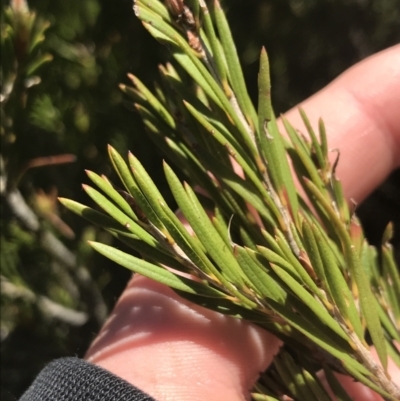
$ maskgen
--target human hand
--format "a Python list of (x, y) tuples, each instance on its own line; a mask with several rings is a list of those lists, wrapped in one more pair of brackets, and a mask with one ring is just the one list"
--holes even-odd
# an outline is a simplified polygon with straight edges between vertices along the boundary
[[(159, 401), (173, 400), (178, 401), (219, 401), (223, 400), (242, 401), (249, 398), (249, 392), (259, 373), (269, 365), (280, 344), (274, 336), (251, 324), (212, 312), (182, 299), (170, 289), (143, 277), (135, 275), (119, 300), (113, 312), (87, 353), (88, 360), (105, 368), (145, 391)], [(328, 86), (301, 104), (313, 125), (321, 116), (324, 120), (329, 138), (329, 148), (339, 148), (341, 156), (336, 174), (342, 183), (347, 199), (354, 199), (358, 204), (394, 169), (400, 166), (400, 44), (365, 60), (350, 69)], [(380, 396), (367, 389), (363, 393), (360, 386), (348, 383), (350, 390), (358, 401), (381, 400)], [(293, 108), (286, 115), (293, 126), (299, 128), (303, 126), (297, 110)], [(392, 378), (400, 385), (400, 372), (392, 370)]]

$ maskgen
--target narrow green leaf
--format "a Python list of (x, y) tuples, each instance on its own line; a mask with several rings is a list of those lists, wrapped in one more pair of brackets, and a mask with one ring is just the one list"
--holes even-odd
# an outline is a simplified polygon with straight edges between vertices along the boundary
[(279, 401), (279, 399), (268, 395), (257, 393), (253, 393), (255, 392), (251, 393), (252, 399), (255, 401)]
[[(387, 334), (391, 337), (390, 338), (400, 343), (400, 331), (393, 321), (392, 322), (391, 317), (388, 313), (387, 309), (384, 309), (381, 303), (376, 300), (376, 306), (379, 312), (379, 317), (382, 325)], [(389, 306), (392, 307), (392, 305)]]
[(169, 101), (166, 96), (166, 94), (160, 83), (156, 81), (155, 83), (154, 81), (154, 91), (155, 95), (157, 98), (166, 109), (168, 109)]
[[(274, 361), (274, 366), (277, 370), (280, 379), (283, 383), (289, 390), (291, 395), (296, 399), (300, 400), (305, 399), (309, 400), (310, 394), (307, 393), (304, 381), (304, 379), (299, 372), (291, 372), (286, 365), (281, 356), (277, 356)], [(316, 401), (311, 399), (310, 401)]]
[(261, 179), (257, 175), (255, 171), (255, 167), (251, 161), (243, 151), (240, 146), (241, 145), (235, 143), (236, 141), (232, 138), (227, 138), (214, 126), (191, 105), (185, 102), (186, 107), (190, 112), (205, 129), (222, 145), (227, 149), (229, 153), (235, 160), (243, 169), (245, 173), (248, 177), (258, 189), (264, 197), (269, 198), (267, 191), (265, 189), (261, 183)]
[(396, 366), (400, 366), (400, 350), (397, 348), (396, 343), (395, 343), (391, 341), (387, 341), (387, 346), (389, 358), (391, 359)]
[[(181, 79), (177, 78), (168, 71), (166, 71), (162, 76), (166, 82), (166, 85), (171, 88), (170, 98), (173, 98), (174, 94), (179, 93), (179, 99), (176, 99), (175, 103), (184, 116), (185, 120), (189, 114), (186, 108), (181, 101), (184, 100), (189, 103), (200, 113), (206, 116), (208, 120), (213, 118), (221, 124), (224, 128), (226, 126), (220, 122), (221, 117), (224, 113), (215, 114), (215, 110), (211, 110), (201, 99), (201, 94), (199, 94), (200, 90), (199, 89), (195, 90), (187, 85), (187, 83), (182, 81)], [(226, 129), (232, 139), (236, 141), (233, 134), (228, 130)], [(204, 90), (200, 92), (204, 95)], [(193, 126), (192, 129), (197, 127)], [(196, 88), (199, 88), (198, 84)]]
[[(198, 160), (194, 154), (183, 144), (167, 139), (166, 141), (174, 150), (174, 156), (170, 158), (190, 177), (202, 188), (207, 192), (212, 199), (225, 210), (231, 210), (235, 217), (240, 218), (243, 225), (254, 232), (254, 238), (262, 240), (259, 233), (259, 228), (243, 200), (234, 193), (230, 193), (226, 187), (222, 192), (220, 184), (210, 180), (208, 175), (207, 164), (210, 160), (207, 153), (199, 152), (201, 156)], [(231, 171), (231, 174), (240, 179), (238, 176)], [(261, 201), (259, 201), (260, 208), (263, 206)], [(183, 152), (187, 155), (183, 156), (181, 152)], [(177, 144), (181, 147), (178, 149), (176, 145)], [(217, 169), (215, 174), (219, 174)], [(190, 168), (190, 172), (186, 171)]]
[(131, 74), (128, 74), (128, 77), (141, 94), (147, 101), (146, 105), (150, 105), (165, 122), (169, 126), (173, 129), (177, 128), (174, 119), (168, 111), (156, 97), (152, 93), (137, 77)]
[(316, 302), (316, 299), (300, 284), (289, 274), (283, 269), (274, 263), (270, 263), (270, 265), (273, 270), (298, 298), (305, 305), (312, 311), (319, 320), (319, 321), (327, 326), (340, 337), (347, 341), (348, 341), (348, 337), (344, 332), (335, 319), (333, 319), (326, 309), (318, 302)]
[(253, 243), (265, 243), (260, 232), (260, 221), (263, 221), (257, 211), (252, 206), (245, 202), (243, 198), (239, 197), (236, 193), (230, 191), (230, 190), (227, 186), (223, 185), (224, 191), (220, 191), (223, 196), (223, 203), (219, 202), (217, 197), (213, 197), (221, 207), (223, 210), (227, 210), (231, 213), (230, 218), (234, 227), (240, 231), (242, 229), (250, 233)]
[(264, 266), (261, 265), (255, 256), (255, 252), (241, 247), (235, 244), (234, 248), (234, 252), (241, 267), (241, 268), (261, 298), (272, 299), (277, 302), (283, 304), (286, 298), (286, 293), (282, 288), (278, 286), (271, 276), (268, 273)]
[(224, 58), (226, 57), (222, 54), (222, 50), (217, 38), (214, 28), (209, 10), (205, 2), (199, 2), (202, 12), (202, 22), (206, 35), (209, 40), (213, 58), (218, 74), (219, 79), (223, 88), (225, 88), (228, 86), (226, 64)]
[[(306, 375), (304, 369), (301, 369), (300, 367), (293, 359), (288, 353), (284, 352), (280, 354), (282, 362), (281, 364), (285, 366), (286, 371), (289, 372), (290, 376), (292, 377), (297, 389), (297, 393), (300, 399), (304, 399), (308, 401), (324, 401), (324, 397), (317, 398), (313, 391), (311, 387), (312, 383), (314, 384), (314, 388), (317, 389), (317, 387), (314, 378), (310, 375)], [(325, 393), (320, 393), (321, 396)], [(330, 401), (329, 398), (328, 396), (328, 401)]]
[(306, 383), (318, 401), (332, 401), (326, 390), (322, 384), (321, 383), (318, 377), (314, 374), (312, 374), (304, 369), (302, 369), (302, 373)]
[(324, 332), (310, 320), (306, 320), (295, 312), (286, 307), (288, 306), (278, 304), (271, 300), (269, 303), (272, 309), (276, 311), (290, 325), (308, 338), (314, 343), (329, 353), (339, 361), (345, 363), (347, 368), (351, 369), (359, 375), (369, 375), (370, 373), (365, 367), (354, 359), (351, 355), (351, 350), (349, 346), (345, 349), (336, 342), (328, 335)]
[(147, 200), (156, 214), (158, 218), (162, 221), (163, 220), (162, 216), (164, 212), (162, 208), (159, 206), (160, 202), (166, 203), (162, 195), (138, 159), (130, 152), (128, 154), (128, 160), (131, 172), (136, 182), (144, 196)]
[[(219, 90), (221, 93), (218, 97), (219, 93), (215, 93), (213, 86), (210, 82), (209, 78), (206, 74), (210, 75), (200, 61), (196, 58), (197, 61), (194, 61), (195, 59), (189, 56), (186, 52), (182, 53), (182, 52), (175, 51), (173, 55), (176, 61), (189, 73), (192, 78), (213, 102), (219, 107), (226, 112), (226, 107), (228, 107), (227, 100), (222, 101), (222, 91), (218, 86), (218, 92)], [(203, 68), (199, 69), (198, 66), (198, 62)]]
[[(231, 290), (234, 295), (240, 298), (243, 302), (243, 306), (253, 308), (257, 305), (245, 297), (235, 289), (238, 285), (240, 288), (243, 284), (243, 275), (237, 262), (233, 255), (217, 232), (194, 194), (188, 186), (184, 188), (170, 167), (164, 163), (165, 173), (172, 192), (179, 207), (203, 245), (224, 274), (215, 273), (218, 278)], [(231, 283), (235, 283), (233, 287)]]
[(285, 259), (295, 268), (298, 274), (301, 278), (301, 281), (310, 289), (315, 293), (318, 294), (320, 290), (319, 289), (312, 278), (307, 271), (294, 254), (290, 246), (283, 233), (279, 230), (275, 228), (276, 237), (276, 241), (278, 245), (281, 249), (285, 255)]
[[(139, 104), (135, 103), (134, 106), (139, 113), (145, 126), (149, 128), (152, 132), (156, 132), (164, 138), (167, 137), (175, 138), (174, 131), (170, 127), (166, 125), (164, 121), (147, 108)], [(165, 143), (165, 139), (163, 142)]]
[(258, 87), (259, 91), (258, 106), (259, 131), (260, 139), (264, 141), (263, 136), (265, 122), (271, 121), (273, 117), (274, 113), (272, 108), (271, 97), (271, 90), (270, 73), (269, 62), (268, 58), (267, 53), (264, 46), (261, 51), (260, 57), (260, 61), (258, 77)]
[(323, 264), (316, 241), (313, 234), (310, 224), (305, 218), (302, 224), (302, 231), (304, 244), (309, 258), (312, 266), (315, 271), (318, 278), (321, 282), (324, 288), (324, 290), (330, 292), (329, 283), (325, 275), (325, 272)]
[(131, 173), (128, 168), (125, 162), (116, 150), (109, 145), (108, 147), (109, 155), (114, 167), (126, 189), (132, 196), (139, 209), (139, 212), (141, 212), (145, 218), (152, 222), (159, 230), (165, 230), (161, 222), (151, 206), (134, 180)]
[[(264, 238), (268, 245), (268, 247), (269, 249), (283, 258), (285, 258), (285, 252), (283, 252), (281, 248), (276, 241), (276, 238), (267, 231), (268, 230), (262, 229), (262, 234)], [(292, 270), (295, 271), (295, 269)]]
[[(319, 133), (321, 149), (322, 153), (324, 158), (327, 159), (328, 153), (328, 149), (327, 136), (326, 132), (325, 125), (322, 119), (320, 118), (318, 121)], [(326, 163), (326, 166), (328, 166), (328, 163)]]
[(320, 220), (313, 214), (308, 214), (307, 217), (314, 227), (318, 228), (319, 233), (327, 245), (330, 249), (333, 256), (334, 256), (335, 262), (344, 274), (347, 269), (344, 259), (344, 257), (340, 241), (337, 239), (337, 235), (335, 238), (331, 238), (328, 233), (323, 224), (322, 227)]
[(303, 122), (311, 139), (312, 147), (314, 153), (315, 153), (318, 163), (317, 169), (323, 169), (325, 168), (326, 158), (323, 153), (322, 149), (314, 131), (308, 118), (306, 114), (302, 108), (300, 106), (299, 111)]
[(393, 222), (389, 222), (386, 227), (382, 236), (382, 245), (389, 245), (389, 244), (393, 237), (394, 233), (394, 227)]
[(305, 183), (313, 195), (326, 211), (332, 222), (342, 243), (345, 257), (352, 275), (357, 285), (362, 313), (364, 317), (374, 345), (375, 345), (379, 358), (385, 370), (387, 369), (387, 356), (382, 327), (379, 320), (379, 315), (375, 303), (369, 301), (374, 296), (370, 287), (368, 277), (363, 266), (362, 266), (358, 255), (352, 243), (343, 223), (327, 201), (311, 181), (305, 179)]
[(68, 209), (79, 216), (84, 218), (93, 224), (97, 225), (106, 229), (121, 231), (125, 233), (130, 233), (125, 226), (119, 223), (114, 219), (110, 217), (105, 214), (79, 203), (69, 199), (63, 198), (58, 198), (61, 204), (62, 204)]
[(354, 299), (348, 284), (345, 279), (326, 241), (322, 236), (316, 225), (312, 224), (310, 227), (322, 261), (322, 266), (324, 270), (324, 274), (329, 291), (339, 310), (343, 317), (347, 322), (350, 328), (354, 330), (359, 339), (363, 339), (364, 335), (364, 331)]
[(347, 250), (349, 258), (349, 264), (354, 275), (355, 280), (357, 284), (362, 315), (365, 319), (371, 338), (383, 367), (386, 372), (387, 368), (387, 363), (388, 363), (386, 346), (383, 331), (379, 317), (379, 312), (376, 305), (376, 302), (371, 302), (371, 300), (374, 296), (370, 287), (367, 275), (354, 248), (352, 247), (348, 250)]
[(390, 300), (390, 306), (393, 310), (394, 315), (397, 320), (397, 325), (400, 329), (400, 277), (398, 268), (396, 267), (396, 263), (394, 257), (395, 256), (392, 247), (389, 243), (385, 243), (382, 248), (382, 263), (384, 284), (385, 288)]
[[(215, 157), (208, 157), (207, 160), (203, 158), (204, 162), (215, 175), (244, 200), (254, 207), (263, 219), (265, 219), (266, 223), (269, 227), (273, 227), (278, 224), (275, 217), (280, 213), (271, 200), (267, 198), (261, 199), (259, 192), (248, 180), (244, 180), (235, 173), (232, 170), (221, 163)], [(272, 208), (268, 209), (265, 204), (266, 203)]]
[(160, 17), (164, 20), (170, 23), (173, 23), (170, 13), (169, 13), (167, 8), (163, 2), (151, 0), (135, 0), (134, 10), (137, 16), (140, 18), (140, 13), (142, 8), (144, 7), (150, 10), (156, 15)]
[(130, 225), (129, 226), (120, 224), (117, 220), (82, 204), (65, 198), (59, 198), (59, 201), (66, 207), (74, 213), (94, 224), (99, 226), (110, 232), (115, 232), (119, 236), (130, 236), (133, 234), (135, 238), (139, 239), (154, 248), (159, 246), (158, 241), (153, 238), (150, 234), (141, 227), (136, 224)]
[[(31, 12), (32, 19), (32, 23), (36, 22), (36, 26), (33, 30), (33, 32), (31, 31), (31, 37), (28, 45), (29, 47), (27, 52), (32, 53), (34, 49), (46, 39), (46, 38), (45, 34), (48, 28), (52, 25), (50, 21), (48, 21), (38, 20), (35, 14)], [(29, 25), (25, 27), (29, 30), (31, 30)]]
[(204, 247), (196, 237), (192, 237), (173, 212), (168, 207), (165, 203), (161, 202), (160, 207), (164, 209), (164, 212), (168, 220), (165, 220), (166, 226), (179, 247), (180, 247), (190, 260), (200, 269), (212, 277), (214, 276), (219, 280), (221, 280), (221, 275), (206, 255)]
[(355, 380), (360, 382), (373, 390), (384, 397), (385, 400), (398, 401), (394, 397), (389, 394), (381, 387), (368, 378), (372, 377), (371, 376), (371, 372), (364, 374), (352, 364), (349, 364), (348, 361), (343, 360), (343, 364), (345, 368), (348, 372)]
[(342, 221), (347, 224), (350, 222), (351, 218), (351, 213), (350, 213), (347, 201), (344, 195), (343, 188), (340, 181), (336, 177), (333, 173), (330, 182), (331, 180), (331, 186), (333, 191), (334, 197), (334, 201), (337, 208)]
[(330, 388), (332, 391), (337, 400), (338, 401), (354, 401), (342, 386), (332, 371), (329, 367), (325, 366), (324, 369), (324, 373)]
[[(302, 279), (297, 269), (281, 254), (275, 252), (275, 251), (262, 246), (257, 246), (258, 252), (270, 263), (274, 263), (285, 269), (289, 274), (299, 282), (302, 282)], [(281, 252), (280, 248), (278, 252)]]
[(33, 74), (43, 65), (53, 60), (53, 55), (52, 55), (48, 53), (45, 53), (40, 55), (30, 62), (25, 68), (26, 73), (25, 71), (26, 76), (29, 76)]
[(268, 171), (283, 206), (288, 208), (294, 221), (297, 222), (298, 216), (298, 203), (297, 194), (292, 177), (289, 166), (283, 140), (278, 128), (271, 103), (271, 89), (269, 73), (269, 63), (267, 53), (263, 47), (260, 57), (260, 65), (258, 79), (258, 89), (259, 93), (258, 100), (258, 129), (257, 142), (259, 149), (265, 160), (265, 168), (268, 163)]
[(306, 171), (308, 176), (311, 180), (325, 196), (327, 192), (324, 186), (324, 183), (319, 175), (318, 170), (313, 161), (311, 155), (308, 150), (309, 149), (305, 150), (306, 147), (303, 140), (296, 131), (286, 118), (282, 115), (282, 120), (284, 124), (285, 129), (289, 136), (293, 145), (295, 153), (299, 161), (301, 161), (303, 169)]
[(147, 100), (143, 94), (138, 90), (135, 88), (128, 86), (124, 84), (120, 84), (119, 86), (120, 90), (136, 103), (138, 103), (142, 105), (145, 105)]
[[(238, 164), (243, 163), (243, 168), (247, 168), (251, 170), (250, 174), (255, 175), (254, 171), (255, 167), (252, 162), (244, 151), (241, 146), (237, 141), (234, 136), (222, 126), (215, 121), (214, 122), (214, 126), (208, 119), (206, 116), (199, 112), (197, 108), (193, 106), (184, 100), (184, 104), (190, 113), (206, 130), (209, 134), (213, 137), (222, 145), (228, 148), (232, 149), (230, 153), (234, 153), (238, 154)], [(209, 112), (207, 113), (210, 117), (213, 114)], [(251, 164), (252, 169), (248, 168)], [(223, 128), (220, 132), (219, 128)]]
[(113, 218), (124, 227), (125, 227), (129, 230), (131, 226), (137, 225), (136, 223), (132, 218), (128, 216), (124, 213), (116, 206), (103, 195), (99, 192), (93, 188), (87, 185), (83, 184), (82, 186), (86, 193), (105, 211)]
[[(194, 251), (195, 253), (193, 261), (200, 266), (204, 266), (206, 268), (206, 272), (213, 275), (219, 279), (222, 283), (227, 281), (218, 269), (209, 261), (204, 252), (205, 248), (203, 243), (191, 239), (189, 234), (186, 230), (181, 232), (179, 229), (179, 223), (175, 221), (173, 215), (167, 209), (163, 203), (160, 207), (164, 207), (172, 223), (175, 223), (176, 228), (180, 231), (180, 235), (182, 236), (184, 241), (180, 244), (189, 254)], [(192, 213), (192, 206), (189, 201), (182, 185), (172, 169), (164, 161), (164, 171), (171, 190), (181, 210), (187, 219), (186, 213)], [(186, 248), (185, 241), (190, 245), (191, 250)], [(180, 237), (176, 236), (178, 242)], [(201, 258), (198, 260), (195, 258)]]
[(188, 184), (184, 183), (184, 187), (186, 191), (188, 199), (191, 205), (189, 216), (184, 213), (190, 225), (210, 255), (219, 267), (235, 285), (240, 286), (244, 284), (243, 279), (243, 274), (232, 252), (231, 246), (228, 247), (213, 226), (209, 218), (203, 208), (194, 192)]
[(222, 46), (227, 62), (230, 74), (230, 80), (241, 109), (249, 124), (253, 131), (257, 129), (257, 116), (253, 105), (248, 94), (242, 71), (234, 42), (230, 30), (229, 26), (224, 13), (218, 0), (213, 0), (212, 5), (217, 27)]
[(224, 241), (226, 245), (226, 246), (230, 246), (231, 244), (229, 228), (224, 223), (221, 219), (214, 216), (212, 216), (211, 219), (212, 223), (214, 227), (218, 232), (221, 237)]
[[(147, 244), (147, 243), (140, 239), (138, 239), (131, 234), (127, 235), (118, 231), (114, 230), (107, 230), (110, 234), (114, 236), (117, 240), (121, 242), (140, 254), (142, 258), (155, 264), (159, 265), (168, 266), (168, 267), (187, 274), (193, 275), (193, 272), (188, 267), (180, 258), (170, 252), (166, 249), (160, 246), (157, 248)], [(199, 277), (195, 275), (194, 277)]]
[(206, 297), (180, 291), (177, 290), (177, 293), (187, 300), (200, 306), (204, 307), (222, 314), (231, 316), (237, 319), (244, 319), (250, 322), (257, 323), (266, 321), (265, 315), (254, 309), (249, 309), (245, 308), (242, 302), (238, 298), (227, 295), (224, 299), (220, 298), (216, 300), (210, 297)]
[(207, 297), (226, 298), (226, 295), (219, 291), (205, 284), (187, 278), (182, 276), (178, 276), (168, 270), (123, 252), (113, 247), (96, 242), (90, 242), (90, 245), (97, 251), (104, 256), (118, 264), (130, 270), (138, 273), (144, 276), (166, 285), (174, 289), (190, 293)]
[(113, 187), (108, 181), (99, 176), (95, 173), (88, 170), (86, 170), (86, 173), (93, 183), (98, 186), (98, 188), (102, 190), (124, 213), (130, 217), (135, 221), (139, 221), (131, 206), (127, 202)]

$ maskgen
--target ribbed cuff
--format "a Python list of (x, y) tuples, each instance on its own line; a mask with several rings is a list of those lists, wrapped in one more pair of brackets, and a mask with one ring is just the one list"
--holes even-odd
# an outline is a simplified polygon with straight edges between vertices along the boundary
[(124, 380), (105, 370), (97, 366), (77, 358), (63, 358), (52, 362), (43, 369), (32, 384), (19, 400), (22, 401), (155, 401), (153, 398), (141, 391)]

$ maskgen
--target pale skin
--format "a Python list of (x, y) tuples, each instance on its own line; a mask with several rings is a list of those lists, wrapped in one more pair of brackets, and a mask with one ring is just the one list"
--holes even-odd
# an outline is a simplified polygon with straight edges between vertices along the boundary
[[(250, 390), (259, 373), (267, 367), (280, 346), (279, 341), (271, 334), (250, 324), (224, 316), (189, 303), (164, 286), (140, 276), (135, 276), (129, 283), (108, 320), (88, 351), (86, 357), (90, 361), (103, 367), (145, 391), (159, 401), (219, 401), (223, 400), (236, 401), (249, 400)], [(317, 125), (318, 118), (323, 117), (328, 132), (330, 148), (340, 149), (340, 162), (336, 172), (342, 182), (347, 199), (359, 203), (396, 168), (400, 167), (400, 44), (368, 58), (347, 71), (325, 88), (301, 104), (313, 125)], [(378, 395), (349, 381), (348, 387), (356, 401), (381, 400)], [(292, 109), (285, 115), (295, 127), (303, 128), (297, 109)], [(400, 371), (392, 366), (391, 371), (392, 379), (400, 385)]]

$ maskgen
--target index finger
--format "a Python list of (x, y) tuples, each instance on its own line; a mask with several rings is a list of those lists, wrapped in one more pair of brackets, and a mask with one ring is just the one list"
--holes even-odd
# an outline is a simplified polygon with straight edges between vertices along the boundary
[[(337, 176), (342, 182), (347, 199), (354, 199), (358, 204), (396, 168), (400, 166), (400, 45), (396, 45), (369, 58), (351, 68), (322, 90), (302, 103), (301, 106), (305, 111), (314, 127), (321, 116), (326, 126), (329, 148), (340, 150), (340, 158), (337, 170)], [(294, 127), (299, 128), (304, 127), (296, 107), (285, 114)], [(333, 154), (332, 159), (337, 155)]]

